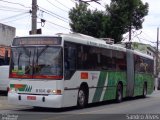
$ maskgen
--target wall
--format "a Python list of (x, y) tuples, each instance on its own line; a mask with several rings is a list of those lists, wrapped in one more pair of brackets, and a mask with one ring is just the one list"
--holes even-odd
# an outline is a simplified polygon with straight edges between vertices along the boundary
[(15, 31), (17, 30), (13, 27), (5, 25), (0, 23), (0, 45), (6, 46), (10, 46), (11, 44), (11, 42), (15, 36)]

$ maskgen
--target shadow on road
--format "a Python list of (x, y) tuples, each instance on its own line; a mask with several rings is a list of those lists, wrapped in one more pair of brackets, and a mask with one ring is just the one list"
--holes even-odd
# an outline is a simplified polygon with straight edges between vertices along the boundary
[[(39, 112), (54, 113), (59, 113), (78, 110), (81, 110), (79, 109), (75, 106), (73, 107), (59, 108), (49, 108), (35, 107), (24, 109), (19, 109), (15, 111), (19, 111), (32, 112)], [(120, 104), (118, 103), (114, 100), (110, 100), (108, 101), (103, 102), (88, 104), (87, 107), (84, 109), (87, 109), (95, 107), (99, 107), (105, 105), (116, 104)], [(143, 99), (142, 97), (136, 97), (132, 98), (126, 98), (122, 101), (124, 102), (137, 100), (142, 99)], [(148, 96), (144, 99), (149, 99), (150, 97)]]

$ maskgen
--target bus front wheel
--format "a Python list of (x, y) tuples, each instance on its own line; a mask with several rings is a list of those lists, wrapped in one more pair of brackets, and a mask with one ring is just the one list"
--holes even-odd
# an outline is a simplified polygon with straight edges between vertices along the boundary
[(78, 93), (77, 104), (78, 108), (84, 108), (87, 104), (87, 94), (84, 88), (83, 87), (79, 89)]

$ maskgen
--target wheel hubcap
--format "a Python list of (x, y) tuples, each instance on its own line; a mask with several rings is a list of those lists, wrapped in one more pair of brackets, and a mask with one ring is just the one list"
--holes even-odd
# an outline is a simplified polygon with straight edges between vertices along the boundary
[(147, 94), (146, 87), (144, 89), (144, 95), (146, 95)]
[(119, 89), (118, 95), (118, 99), (121, 100), (122, 97), (121, 92)]
[(79, 92), (79, 98), (78, 96), (79, 100), (79, 104), (82, 105), (84, 104), (85, 96), (83, 91), (81, 89)]

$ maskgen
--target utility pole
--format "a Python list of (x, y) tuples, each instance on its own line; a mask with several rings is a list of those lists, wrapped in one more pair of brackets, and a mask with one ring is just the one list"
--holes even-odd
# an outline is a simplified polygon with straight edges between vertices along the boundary
[(157, 29), (157, 41), (156, 45), (157, 43), (156, 49), (156, 53), (155, 58), (156, 56), (155, 67), (155, 84), (154, 82), (155, 86), (155, 89), (158, 89), (160, 84), (159, 85), (160, 82), (158, 78), (158, 60), (159, 54), (158, 56), (159, 52), (159, 26)]
[(129, 13), (130, 11), (129, 17), (129, 21), (130, 19), (129, 24), (129, 49), (131, 49), (131, 46), (132, 42), (131, 44), (132, 34), (132, 17), (133, 9), (132, 5), (133, 7), (133, 2), (130, 0), (129, 1)]
[(131, 38), (132, 32), (131, 34), (132, 30), (132, 26), (130, 24), (129, 29), (129, 42), (131, 42)]
[(36, 34), (37, 32), (37, 0), (32, 0), (32, 19), (31, 17), (32, 21), (31, 24), (32, 22), (31, 34)]
[(156, 56), (156, 77), (158, 77), (158, 60), (159, 54), (158, 56), (159, 52), (159, 49), (158, 51), (159, 47), (159, 26), (157, 29), (157, 43)]
[(132, 44), (131, 40), (132, 34), (132, 27), (130, 23), (129, 30), (129, 42), (127, 43), (128, 45), (128, 47), (126, 48), (131, 49), (131, 44)]

